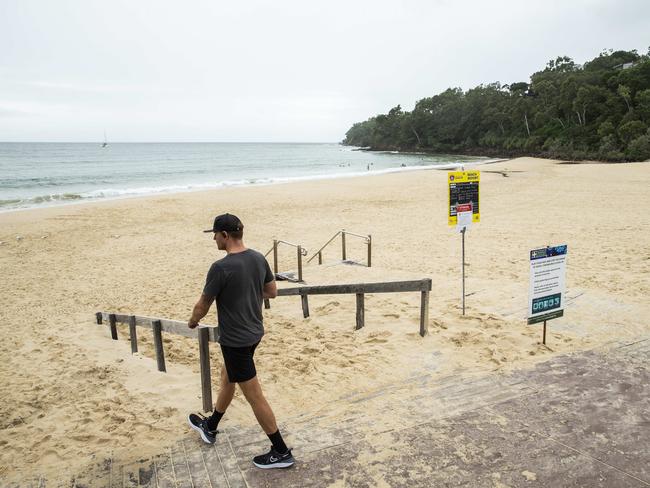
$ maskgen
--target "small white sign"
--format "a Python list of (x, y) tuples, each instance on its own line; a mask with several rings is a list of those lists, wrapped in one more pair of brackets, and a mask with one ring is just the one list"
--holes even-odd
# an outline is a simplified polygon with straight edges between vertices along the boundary
[(462, 232), (464, 228), (465, 229), (470, 227), (472, 223), (473, 213), (470, 209), (470, 211), (460, 212), (457, 213), (457, 223), (456, 228), (458, 232)]

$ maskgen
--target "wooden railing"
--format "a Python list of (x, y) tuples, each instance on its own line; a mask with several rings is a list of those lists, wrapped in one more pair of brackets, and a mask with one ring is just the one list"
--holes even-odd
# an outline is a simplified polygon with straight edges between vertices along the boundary
[(137, 326), (152, 329), (158, 370), (166, 373), (164, 351), (162, 337), (162, 332), (179, 335), (190, 338), (198, 338), (202, 392), (203, 408), (205, 412), (212, 411), (212, 394), (209, 349), (209, 342), (217, 342), (219, 337), (219, 330), (217, 326), (207, 325), (201, 325), (193, 330), (188, 327), (187, 322), (151, 317), (101, 312), (96, 312), (96, 324), (107, 323), (110, 328), (112, 340), (118, 340), (117, 323), (129, 324), (129, 333), (132, 353), (138, 352), (137, 335)]
[(317, 255), (319, 264), (322, 264), (322, 252), (335, 238), (341, 235), (341, 255), (344, 262), (347, 258), (346, 235), (348, 235), (364, 239), (367, 245), (367, 267), (371, 267), (372, 253), (372, 239), (371, 235), (363, 235), (350, 232), (343, 229), (339, 231), (331, 238), (313, 255), (308, 259), (307, 263), (311, 262)]
[(365, 309), (364, 302), (365, 294), (371, 293), (390, 293), (419, 291), (421, 295), (420, 318), (420, 335), (424, 336), (427, 332), (429, 297), (432, 286), (432, 279), (421, 279), (423, 280), (370, 283), (306, 286), (278, 289), (278, 296), (294, 296), (299, 295), (301, 298), (303, 314), (305, 318), (309, 317), (308, 295), (356, 294), (356, 330), (365, 326)]

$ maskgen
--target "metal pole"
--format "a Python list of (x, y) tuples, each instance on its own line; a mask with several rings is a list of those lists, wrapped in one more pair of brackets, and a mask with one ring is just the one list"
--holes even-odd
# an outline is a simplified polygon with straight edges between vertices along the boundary
[(303, 281), (302, 276), (302, 248), (299, 244), (297, 247), (298, 271), (298, 281), (301, 282)]
[(278, 253), (277, 249), (278, 245), (277, 240), (273, 239), (273, 259), (274, 273), (277, 274), (278, 272)]
[(368, 239), (367, 246), (368, 244), (367, 255), (367, 266), (370, 267), (371, 267), (372, 244), (372, 239), (371, 235), (368, 235)]
[(343, 230), (341, 231), (342, 241), (342, 260), (346, 261), (346, 248), (345, 231)]
[(465, 315), (465, 235), (466, 227), (464, 227), (461, 232), (462, 236), (462, 315)]
[(547, 326), (546, 320), (544, 320), (543, 325), (543, 343), (545, 346), (546, 342), (546, 324)]

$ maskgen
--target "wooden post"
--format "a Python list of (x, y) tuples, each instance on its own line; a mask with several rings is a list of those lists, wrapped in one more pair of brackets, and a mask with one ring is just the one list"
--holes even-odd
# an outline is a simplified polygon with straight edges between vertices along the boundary
[(298, 271), (298, 281), (301, 282), (303, 281), (302, 276), (302, 248), (299, 244), (297, 247)]
[(367, 266), (370, 267), (371, 267), (372, 246), (372, 239), (371, 235), (368, 235), (368, 239), (367, 246), (368, 246), (367, 253)]
[(302, 305), (303, 315), (304, 319), (309, 317), (308, 296), (307, 294), (301, 294), (301, 301)]
[(133, 315), (129, 317), (129, 325), (130, 337), (131, 349), (132, 353), (138, 352), (137, 338), (136, 323), (136, 317)]
[(118, 335), (116, 325), (116, 315), (114, 314), (109, 314), (109, 321), (111, 333), (111, 336), (113, 340), (117, 340), (118, 339)]
[(264, 308), (266, 309), (270, 309), (270, 300), (268, 299), (264, 299)]
[(211, 376), (210, 366), (209, 345), (209, 328), (198, 328), (198, 334), (200, 361), (201, 387), (202, 387), (202, 406), (204, 412), (211, 412), (213, 408), (212, 401)]
[(162, 326), (160, 320), (152, 320), (152, 326), (154, 338), (154, 342), (156, 354), (157, 363), (159, 371), (166, 372), (164, 353), (162, 338)]
[(356, 325), (355, 330), (358, 330), (364, 327), (364, 293), (356, 293)]
[(421, 291), (421, 299), (420, 322), (420, 334), (423, 338), (427, 333), (428, 322), (429, 310), (429, 297), (430, 291)]
[(319, 265), (322, 265), (322, 251), (319, 251), (318, 254), (318, 259)]
[(342, 243), (342, 260), (346, 261), (346, 246), (345, 231), (343, 230), (341, 231)]
[(96, 323), (99, 325), (103, 324), (102, 323), (102, 313), (100, 312), (96, 312)]
[(273, 261), (274, 273), (277, 274), (278, 272), (278, 245), (277, 240), (273, 239)]

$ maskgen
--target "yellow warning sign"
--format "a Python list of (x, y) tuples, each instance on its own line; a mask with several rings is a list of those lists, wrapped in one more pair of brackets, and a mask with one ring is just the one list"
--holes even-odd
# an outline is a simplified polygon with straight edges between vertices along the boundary
[(448, 221), (448, 226), (456, 226), (457, 222), (457, 214), (460, 212), (472, 212), (472, 223), (480, 222), (479, 195), (480, 171), (460, 171), (458, 172), (448, 172), (448, 179), (449, 188), (448, 197), (449, 195), (448, 204), (449, 204)]

